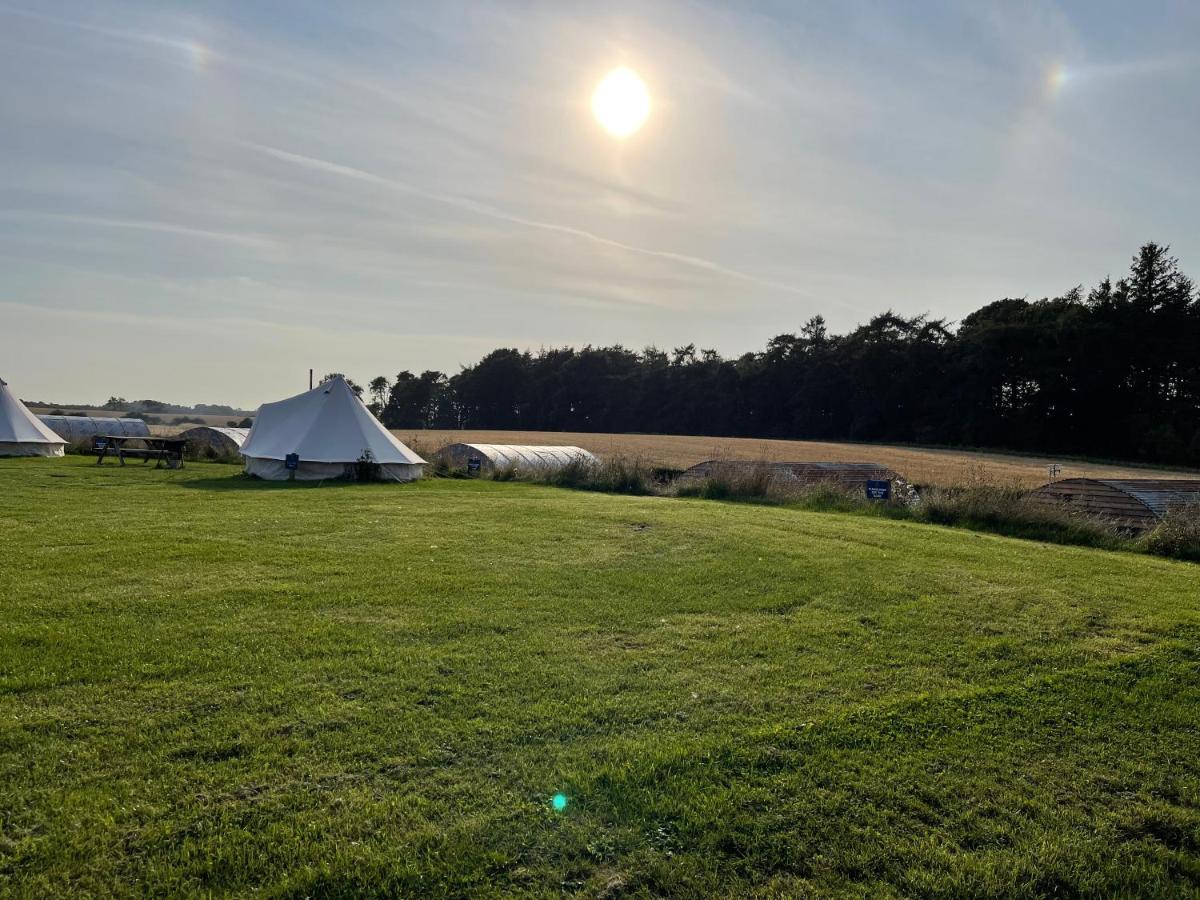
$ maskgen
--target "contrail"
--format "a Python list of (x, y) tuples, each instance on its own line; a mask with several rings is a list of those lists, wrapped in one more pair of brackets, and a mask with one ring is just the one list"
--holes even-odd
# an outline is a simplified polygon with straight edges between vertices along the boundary
[(299, 166), (377, 185), (468, 211), (478, 215), (530, 228), (562, 234), (636, 254), (666, 260), (693, 268), (812, 298), (810, 293), (792, 285), (767, 279), (694, 256), (632, 245), (571, 226), (526, 218), (467, 198), (428, 191), (408, 183), (349, 166), (288, 151), (266, 145), (248, 142), (244, 145), (276, 159)]
[(186, 41), (152, 33), (95, 25), (87, 22), (64, 19), (6, 5), (0, 5), (0, 12), (19, 16), (47, 24), (71, 28), (111, 38), (137, 42), (179, 50), (188, 50), (192, 47)]
[(102, 217), (83, 214), (46, 212), (33, 210), (0, 210), (0, 216), (25, 219), (34, 218), (67, 223), (121, 229), (141, 230), (243, 244), (243, 245), (264, 247), (277, 246), (277, 241), (262, 235), (197, 228), (164, 221)]
[(194, 65), (198, 62), (218, 62), (271, 76), (316, 85), (318, 80), (297, 70), (277, 66), (247, 56), (237, 57), (217, 50), (205, 43), (173, 37), (151, 32), (104, 26), (82, 21), (65, 19), (13, 7), (0, 3), (0, 13), (10, 14), (48, 25), (75, 30), (115, 40), (128, 42), (172, 51), (167, 57), (190, 62)]

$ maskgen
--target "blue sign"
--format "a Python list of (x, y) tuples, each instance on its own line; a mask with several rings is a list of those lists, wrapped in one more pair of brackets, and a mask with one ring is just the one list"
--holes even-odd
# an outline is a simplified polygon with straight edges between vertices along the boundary
[(106, 439), (102, 438), (97, 438), (95, 441), (95, 449), (100, 450), (106, 449), (108, 443)]
[(298, 453), (293, 453), (285, 455), (285, 469), (290, 470), (294, 470), (298, 469), (300, 459)]
[(868, 499), (875, 500), (886, 500), (890, 498), (890, 482), (886, 480), (868, 480), (866, 483), (866, 495)]
[(468, 459), (467, 468), (468, 473), (478, 473), (481, 469), (481, 459), (476, 457), (472, 457)]

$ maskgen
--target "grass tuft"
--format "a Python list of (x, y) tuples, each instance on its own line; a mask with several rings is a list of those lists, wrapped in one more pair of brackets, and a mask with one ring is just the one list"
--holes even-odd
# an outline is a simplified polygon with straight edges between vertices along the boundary
[(953, 487), (934, 487), (918, 493), (902, 481), (893, 484), (892, 500), (881, 502), (868, 500), (862, 492), (831, 481), (805, 485), (775, 475), (769, 466), (718, 466), (705, 478), (678, 482), (673, 489), (674, 496), (781, 505), (813, 511), (850, 513), (904, 519), (1047, 542), (1112, 549), (1139, 549), (1137, 544), (1121, 533), (1115, 523), (1065, 507), (1042, 503), (1029, 498), (1020, 487), (988, 484), (979, 480)]
[(726, 465), (720, 462), (714, 462), (706, 478), (685, 480), (675, 483), (674, 492), (677, 497), (696, 497), (718, 500), (740, 500), (745, 501), (771, 498), (783, 501), (799, 492), (793, 490), (789, 491), (788, 486), (783, 480), (777, 479), (772, 469), (763, 460), (751, 465)]
[(1200, 561), (1200, 503), (1188, 503), (1170, 507), (1165, 516), (1156, 528), (1141, 539), (1140, 545), (1146, 552), (1157, 555), (1195, 561)]
[(609, 493), (631, 495), (649, 495), (657, 492), (654, 469), (639, 458), (620, 455), (595, 462), (584, 460), (573, 460), (563, 467), (543, 472), (532, 472), (530, 480), (554, 486)]
[(1116, 523), (1060, 505), (1049, 504), (1032, 499), (1021, 488), (982, 484), (973, 484), (956, 487), (930, 489), (922, 494), (920, 503), (912, 507), (913, 518), (930, 523), (986, 531), (1006, 536), (1110, 549), (1133, 548), (1132, 542), (1123, 537)]

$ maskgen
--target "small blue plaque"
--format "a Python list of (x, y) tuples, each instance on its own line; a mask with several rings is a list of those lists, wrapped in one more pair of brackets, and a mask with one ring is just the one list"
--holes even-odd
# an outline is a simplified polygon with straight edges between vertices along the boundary
[(888, 500), (890, 497), (890, 482), (886, 480), (868, 480), (866, 483), (866, 495), (868, 499), (875, 500)]
[(481, 459), (476, 457), (470, 457), (467, 462), (467, 471), (471, 474), (479, 473), (481, 470)]
[(298, 453), (293, 453), (285, 455), (285, 469), (290, 470), (294, 470), (298, 469), (300, 459)]

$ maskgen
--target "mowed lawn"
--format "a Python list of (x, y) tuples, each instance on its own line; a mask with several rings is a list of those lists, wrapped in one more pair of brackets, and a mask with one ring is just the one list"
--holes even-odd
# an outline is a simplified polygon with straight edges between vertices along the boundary
[(515, 483), (433, 480), (410, 486), (270, 486), (239, 479), (232, 467), (192, 464), (180, 472), (65, 461), (0, 460), (0, 893), (15, 896), (190, 894), (289, 896), (862, 896), (1193, 895), (1200, 891), (1200, 566), (1135, 555), (1046, 545), (904, 522), (705, 501), (596, 495)]

